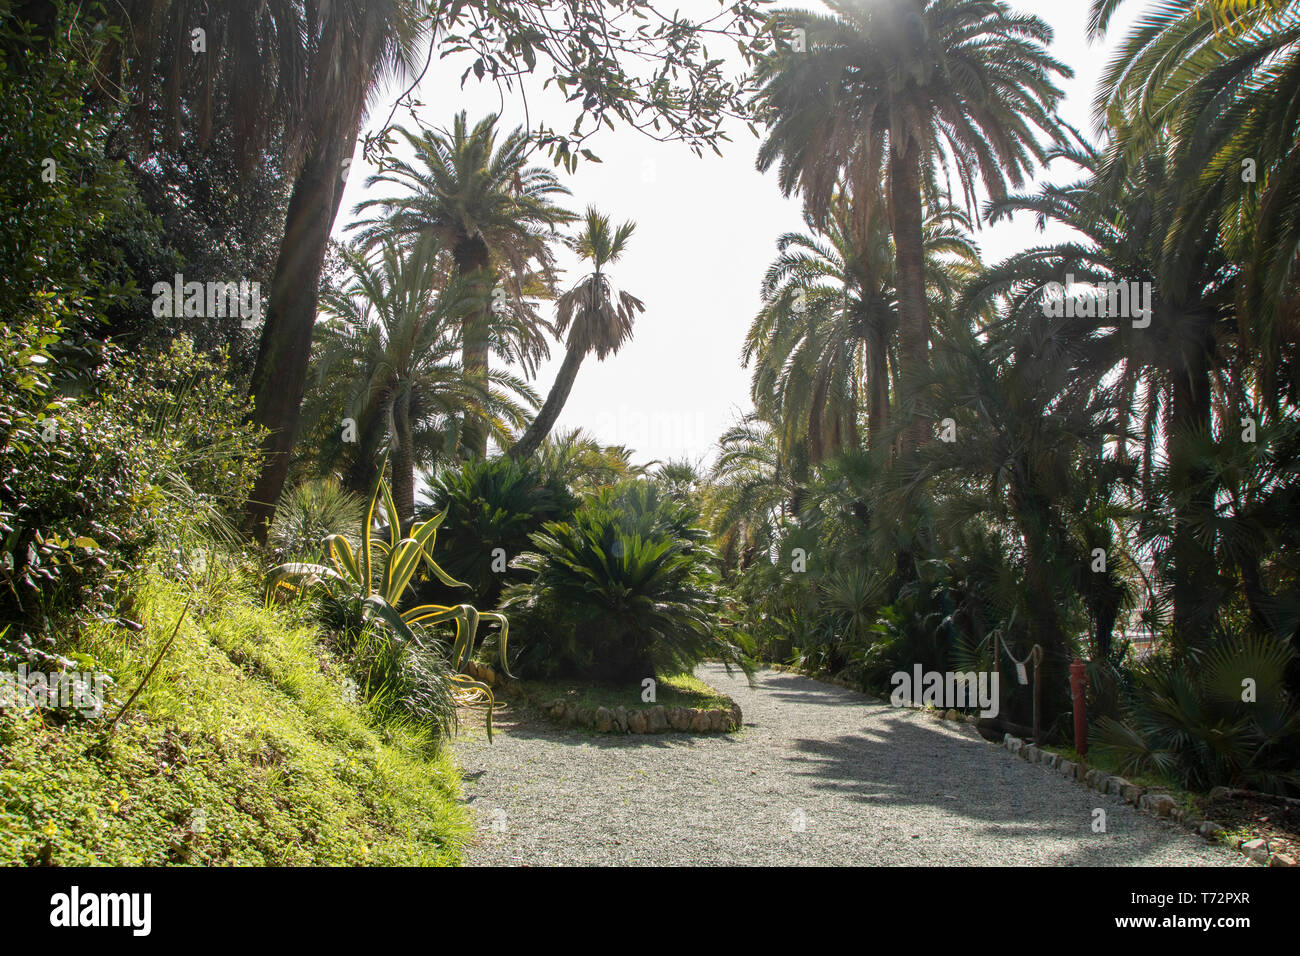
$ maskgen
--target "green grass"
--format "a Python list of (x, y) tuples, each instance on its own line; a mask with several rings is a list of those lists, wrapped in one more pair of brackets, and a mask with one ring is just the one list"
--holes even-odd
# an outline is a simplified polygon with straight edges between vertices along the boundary
[(1118, 762), (1094, 750), (1090, 750), (1089, 755), (1085, 757), (1078, 754), (1074, 748), (1050, 745), (1045, 745), (1040, 749), (1053, 751), (1071, 762), (1084, 764), (1090, 769), (1096, 769), (1113, 776), (1119, 776), (1136, 785), (1149, 789), (1165, 790), (1176, 796), (1176, 792), (1182, 792), (1180, 788), (1164, 777), (1145, 774), (1132, 775), (1121, 773)]
[(170, 650), (113, 735), (104, 731), (170, 637), (189, 593), (185, 587), (150, 576), (136, 593), (134, 616), (146, 626), (140, 634), (112, 625), (97, 625), (72, 647), (80, 667), (106, 670), (113, 680), (103, 718), (58, 720), (52, 713), (0, 709), (0, 864), (115, 865), (203, 864), (266, 865), (454, 864), (471, 830), (469, 813), (458, 801), (460, 777), (448, 748), (436, 749), (427, 731), (417, 726), (378, 722), (361, 705), (346, 703), (341, 672), (302, 609), (263, 609), (249, 581), (237, 578), (198, 592)]
[(596, 684), (573, 680), (522, 681), (522, 689), (534, 701), (547, 702), (560, 698), (585, 706), (613, 708), (622, 706), (629, 710), (646, 709), (656, 706), (707, 709), (729, 709), (733, 703), (731, 699), (689, 673), (656, 677), (656, 698), (653, 702), (643, 701), (641, 683), (622, 685)]

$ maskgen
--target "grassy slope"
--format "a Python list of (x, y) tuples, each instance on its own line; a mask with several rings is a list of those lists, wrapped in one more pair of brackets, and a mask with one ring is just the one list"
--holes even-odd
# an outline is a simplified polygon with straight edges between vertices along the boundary
[(106, 624), (87, 634), (76, 651), (93, 657), (114, 679), (103, 718), (62, 721), (30, 711), (0, 710), (0, 864), (154, 865), (168, 863), (273, 865), (454, 864), (471, 829), (468, 812), (458, 801), (459, 775), (448, 749), (435, 754), (418, 728), (376, 724), (360, 706), (345, 703), (342, 678), (308, 620), (291, 609), (265, 610), (237, 577), (201, 587), (172, 647), (113, 736), (103, 732), (169, 638), (190, 593), (187, 587), (152, 578), (137, 592), (135, 617), (146, 625), (141, 634)]

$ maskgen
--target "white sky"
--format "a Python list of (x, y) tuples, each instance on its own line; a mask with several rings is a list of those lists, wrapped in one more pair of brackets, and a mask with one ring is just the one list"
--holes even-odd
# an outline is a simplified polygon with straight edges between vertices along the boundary
[[(630, 129), (604, 130), (586, 144), (604, 161), (600, 164), (583, 162), (572, 176), (559, 172), (572, 194), (567, 205), (577, 213), (592, 203), (619, 221), (634, 219), (638, 228), (622, 261), (609, 271), (613, 282), (646, 302), (632, 341), (604, 363), (590, 355), (583, 364), (555, 429), (581, 426), (604, 443), (631, 446), (638, 462), (676, 458), (711, 461), (714, 441), (749, 405), (749, 371), (739, 364), (744, 335), (758, 308), (760, 283), (782, 233), (803, 228), (798, 198), (782, 199), (774, 172), (758, 174), (754, 163), (759, 141), (740, 123), (722, 154), (697, 157), (682, 143), (660, 144)], [(1053, 55), (1074, 69), (1060, 113), (1066, 121), (1091, 135), (1091, 99), (1111, 46), (1089, 46), (1086, 34), (1087, 0), (1023, 0), (1014, 6), (1044, 18), (1054, 29)], [(462, 57), (434, 62), (415, 94), (424, 124), (448, 127), (456, 111), (467, 109), (471, 124), (489, 112), (501, 112), (505, 131), (524, 124), (523, 104), (517, 93), (504, 99), (493, 84), (469, 78), (462, 89), (458, 78), (469, 63)], [(985, 260), (991, 262), (1044, 239), (1027, 219), (980, 231), (977, 237)], [(544, 64), (539, 63), (539, 75), (530, 86), (529, 109), (534, 127), (542, 114), (547, 124), (560, 129), (571, 127), (575, 115), (557, 98), (541, 95)], [(357, 150), (334, 235), (342, 240), (369, 174)], [(556, 343), (533, 385), (544, 399), (563, 358), (563, 343)], [(374, 104), (369, 129), (381, 125), (406, 81)], [(1110, 38), (1120, 37), (1141, 7), (1132, 3), (1112, 24)], [(716, 0), (681, 0), (679, 10), (716, 12)], [(562, 248), (559, 257), (569, 283), (578, 277), (574, 257)], [(393, 122), (409, 124), (409, 114), (399, 110)], [(549, 166), (550, 160), (539, 151), (535, 162)], [(548, 99), (561, 105), (559, 110), (543, 108)]]

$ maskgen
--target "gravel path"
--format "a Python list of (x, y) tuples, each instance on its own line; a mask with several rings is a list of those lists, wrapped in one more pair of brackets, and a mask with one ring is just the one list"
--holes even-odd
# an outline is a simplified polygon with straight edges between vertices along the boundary
[[(703, 665), (698, 675), (736, 700), (743, 710), (745, 730), (731, 735), (602, 735), (505, 712), (492, 745), (487, 744), (481, 725), (466, 721), (455, 747), (464, 769), (466, 798), (478, 817), (479, 840), (467, 853), (468, 863), (484, 865), (844, 865), (1243, 865), (1243, 857), (1078, 785), (983, 741), (970, 726), (937, 721), (917, 711), (895, 709), (857, 693), (792, 674), (764, 669), (751, 689), (739, 672), (730, 678), (721, 666)], [(1106, 809), (1107, 833), (1092, 833), (1093, 808)]]

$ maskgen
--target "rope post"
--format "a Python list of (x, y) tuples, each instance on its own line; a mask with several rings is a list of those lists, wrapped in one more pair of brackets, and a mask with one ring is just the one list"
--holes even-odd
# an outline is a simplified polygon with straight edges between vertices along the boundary
[(1086, 756), (1088, 751), (1087, 732), (1086, 697), (1087, 683), (1085, 664), (1077, 656), (1069, 666), (1070, 683), (1072, 695), (1075, 745), (1075, 750), (1082, 756)]
[(1042, 742), (1041, 733), (1041, 683), (1039, 678), (1040, 666), (1043, 654), (1042, 648), (1035, 644), (1032, 653), (1034, 668), (1033, 677), (1034, 681), (1033, 694), (1033, 734), (1035, 745), (1041, 746)]

